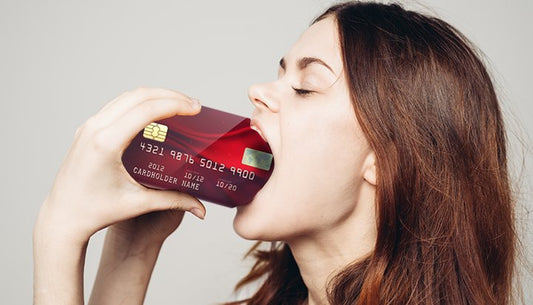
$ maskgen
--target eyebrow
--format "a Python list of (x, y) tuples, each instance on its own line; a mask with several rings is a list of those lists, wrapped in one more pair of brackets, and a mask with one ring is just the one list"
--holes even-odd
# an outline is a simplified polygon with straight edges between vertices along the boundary
[[(309, 66), (309, 65), (314, 63), (322, 65), (332, 72), (335, 76), (336, 74), (331, 67), (322, 60), (318, 58), (312, 57), (303, 57), (297, 61), (297, 65), (300, 70), (303, 70)], [(285, 58), (281, 58), (279, 62), (280, 67), (285, 70), (286, 69), (286, 65)]]

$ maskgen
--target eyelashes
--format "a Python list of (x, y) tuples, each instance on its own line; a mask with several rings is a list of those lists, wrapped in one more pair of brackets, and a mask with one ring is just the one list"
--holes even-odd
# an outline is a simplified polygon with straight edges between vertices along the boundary
[(313, 93), (315, 91), (305, 89), (292, 87), (292, 88), (295, 92), (297, 95), (302, 96), (307, 96)]

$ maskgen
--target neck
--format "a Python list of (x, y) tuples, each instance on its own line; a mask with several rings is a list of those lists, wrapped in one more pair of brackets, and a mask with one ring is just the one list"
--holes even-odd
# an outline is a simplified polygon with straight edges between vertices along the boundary
[(327, 230), (297, 238), (287, 242), (298, 266), (303, 280), (308, 290), (308, 300), (307, 305), (322, 305), (329, 304), (327, 300), (327, 289), (329, 281), (339, 272), (352, 263), (363, 259), (371, 253), (374, 247), (377, 233), (373, 201), (365, 206), (358, 206), (354, 212), (342, 222)]

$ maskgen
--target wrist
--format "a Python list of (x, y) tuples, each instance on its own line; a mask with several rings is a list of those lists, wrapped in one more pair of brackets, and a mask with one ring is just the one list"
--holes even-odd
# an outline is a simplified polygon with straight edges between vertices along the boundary
[(108, 227), (105, 239), (105, 247), (110, 250), (120, 253), (125, 256), (133, 256), (146, 255), (151, 256), (154, 254), (157, 256), (163, 244), (164, 240), (143, 238), (122, 230), (119, 226), (114, 225), (109, 227)]
[(141, 241), (129, 238), (124, 234), (120, 234), (113, 225), (107, 231), (99, 267), (90, 299), (88, 304), (115, 304), (124, 302), (125, 295), (130, 300), (144, 300), (149, 281), (154, 267), (156, 263), (162, 243)]
[(86, 247), (90, 238), (91, 234), (82, 232), (79, 226), (70, 223), (70, 221), (58, 217), (49, 211), (45, 205), (43, 205), (35, 222), (33, 232), (33, 240), (34, 246), (38, 246), (41, 244), (52, 245), (56, 247), (63, 246), (71, 248), (75, 248), (82, 249)]
[(64, 238), (63, 235), (56, 235), (44, 230), (39, 230), (39, 226), (36, 226), (33, 238), (34, 283), (34, 304), (83, 304), (83, 269), (88, 242), (82, 243), (72, 243), (70, 238)]

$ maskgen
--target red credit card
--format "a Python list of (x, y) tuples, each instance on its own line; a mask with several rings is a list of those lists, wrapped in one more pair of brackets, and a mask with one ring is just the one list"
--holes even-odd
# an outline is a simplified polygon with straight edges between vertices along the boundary
[(139, 183), (150, 188), (176, 190), (190, 194), (200, 199), (230, 207), (242, 205), (249, 203), (270, 177), (274, 166), (273, 158), (270, 148), (257, 132), (250, 128), (250, 119), (204, 106), (199, 114), (192, 116), (177, 116), (151, 123), (134, 138), (123, 153), (122, 161), (129, 174)]

